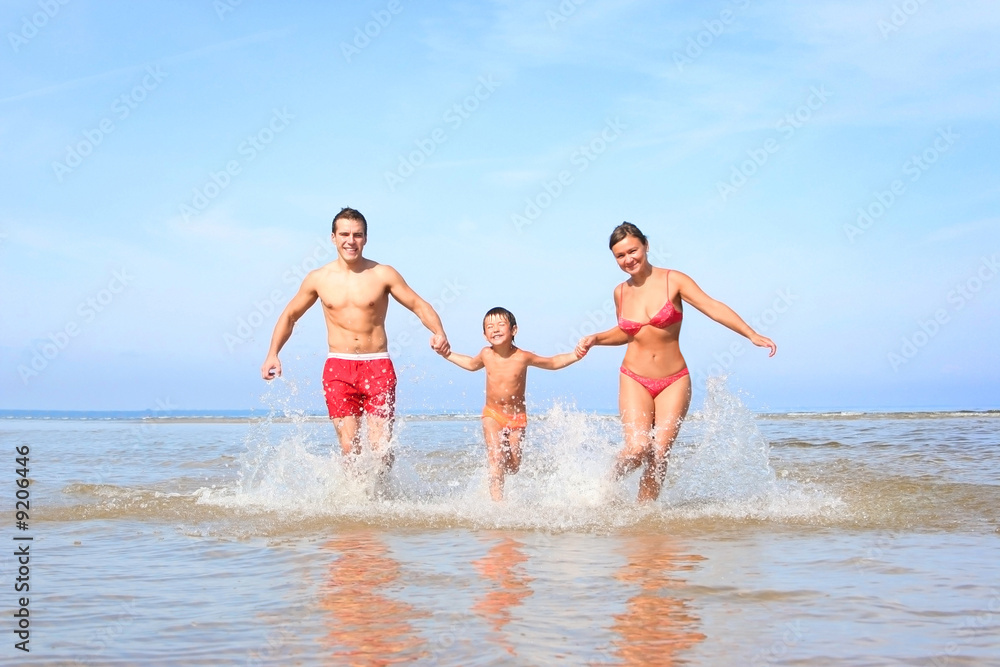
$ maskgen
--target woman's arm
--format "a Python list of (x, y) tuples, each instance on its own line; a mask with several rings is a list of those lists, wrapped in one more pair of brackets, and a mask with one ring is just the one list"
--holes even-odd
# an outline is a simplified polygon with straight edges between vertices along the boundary
[(756, 346), (770, 348), (769, 356), (775, 356), (777, 345), (770, 339), (755, 332), (738, 314), (725, 304), (710, 297), (688, 276), (678, 271), (671, 271), (672, 282), (678, 286), (678, 290), (682, 300), (688, 303), (715, 321), (746, 337)]
[[(580, 358), (585, 355), (593, 345), (617, 346), (629, 343), (629, 336), (618, 326), (616, 325), (611, 328), (602, 332), (581, 338), (576, 347), (575, 352)], [(620, 299), (622, 286), (620, 285), (615, 288), (613, 294), (616, 314), (620, 312)]]

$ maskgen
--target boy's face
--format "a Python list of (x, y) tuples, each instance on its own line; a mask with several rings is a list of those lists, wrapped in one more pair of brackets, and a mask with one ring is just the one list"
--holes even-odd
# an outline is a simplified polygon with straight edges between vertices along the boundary
[(517, 326), (511, 327), (507, 319), (499, 315), (493, 315), (487, 317), (484, 321), (484, 334), (489, 344), (493, 346), (508, 344), (512, 341), (517, 329)]

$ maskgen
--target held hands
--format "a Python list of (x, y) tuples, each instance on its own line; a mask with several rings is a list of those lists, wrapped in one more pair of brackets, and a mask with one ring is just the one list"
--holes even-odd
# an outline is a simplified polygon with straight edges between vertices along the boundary
[(575, 348), (574, 352), (578, 358), (583, 358), (596, 341), (596, 335), (590, 335), (580, 339)]
[(442, 334), (435, 334), (430, 339), (430, 345), (433, 350), (444, 357), (448, 357), (451, 352), (450, 344), (448, 341), (446, 336)]
[(766, 347), (770, 349), (769, 357), (773, 357), (775, 355), (777, 348), (776, 344), (770, 339), (755, 333), (751, 334), (753, 335), (748, 336), (749, 340), (755, 345), (761, 347)]
[(277, 355), (273, 356), (268, 356), (261, 368), (261, 373), (262, 379), (269, 381), (275, 378), (281, 376), (281, 365)]

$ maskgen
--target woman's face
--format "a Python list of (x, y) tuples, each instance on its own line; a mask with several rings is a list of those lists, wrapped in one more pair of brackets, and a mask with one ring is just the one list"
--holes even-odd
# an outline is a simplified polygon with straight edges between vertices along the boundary
[(647, 248), (639, 239), (633, 236), (627, 236), (610, 248), (620, 268), (629, 275), (635, 275), (639, 272), (644, 269), (648, 262), (646, 254)]

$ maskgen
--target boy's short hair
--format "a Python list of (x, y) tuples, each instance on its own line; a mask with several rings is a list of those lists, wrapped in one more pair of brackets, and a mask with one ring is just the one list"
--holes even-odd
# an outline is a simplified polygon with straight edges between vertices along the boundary
[(345, 207), (333, 218), (332, 229), (332, 233), (336, 234), (337, 221), (341, 219), (357, 221), (362, 225), (364, 236), (367, 237), (367, 222), (364, 216), (358, 211), (352, 208)]
[(485, 326), (486, 320), (492, 316), (500, 317), (506, 320), (511, 328), (516, 327), (517, 325), (515, 317), (510, 311), (502, 307), (494, 307), (488, 311), (484, 317), (483, 326), (485, 332)]

